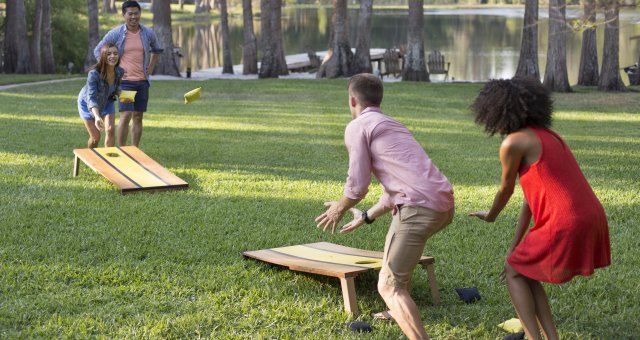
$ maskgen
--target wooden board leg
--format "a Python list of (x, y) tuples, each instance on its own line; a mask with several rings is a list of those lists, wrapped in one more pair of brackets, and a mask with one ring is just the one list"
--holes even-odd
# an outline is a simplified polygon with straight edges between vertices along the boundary
[(79, 172), (79, 162), (80, 160), (78, 156), (76, 155), (74, 159), (73, 177), (77, 177)]
[(346, 311), (356, 317), (359, 313), (356, 298), (355, 286), (354, 277), (348, 277), (346, 278), (340, 278), (342, 288), (343, 298), (345, 306)]
[(435, 305), (439, 305), (440, 303), (440, 296), (438, 288), (437, 280), (436, 279), (434, 265), (432, 264), (427, 264), (423, 265), (423, 267), (427, 272), (429, 281), (432, 298), (433, 304)]

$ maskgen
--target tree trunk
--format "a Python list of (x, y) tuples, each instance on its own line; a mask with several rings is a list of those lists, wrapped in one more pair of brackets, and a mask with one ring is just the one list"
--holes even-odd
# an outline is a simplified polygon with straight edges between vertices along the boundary
[(408, 35), (407, 52), (405, 56), (405, 64), (402, 73), (402, 81), (430, 81), (429, 74), (426, 68), (423, 35), (424, 7), (423, 0), (409, 0), (408, 29)]
[(568, 76), (566, 58), (566, 45), (567, 41), (566, 36), (566, 7), (565, 0), (551, 0), (549, 3), (549, 24), (548, 47), (546, 67), (543, 84), (547, 89), (556, 92), (571, 92), (571, 88), (568, 80)]
[(116, 13), (117, 11), (116, 7), (115, 6), (115, 0), (102, 0), (102, 12), (105, 13)]
[(227, 10), (227, 0), (220, 0), (221, 26), (222, 37), (223, 47), (223, 67), (222, 74), (233, 74), (233, 64), (231, 54), (229, 38), (228, 13)]
[(86, 72), (92, 65), (96, 64), (97, 61), (93, 52), (94, 49), (100, 41), (99, 30), (98, 2), (98, 0), (87, 0), (89, 26), (88, 35), (88, 43), (87, 54), (85, 58), (84, 65), (84, 71)]
[(360, 0), (360, 10), (358, 18), (358, 27), (356, 43), (356, 50), (354, 60), (354, 65), (353, 69), (354, 73), (371, 73), (372, 69), (370, 53), (371, 39), (372, 11), (373, 13), (373, 0)]
[(28, 41), (27, 38), (27, 30), (25, 5), (23, 0), (6, 0), (5, 24), (4, 53), (4, 64), (3, 68), (5, 73), (17, 73), (22, 74), (31, 73), (31, 61)]
[(518, 65), (515, 76), (532, 76), (539, 80), (540, 76), (538, 58), (538, 0), (530, 0), (525, 3), (524, 23), (521, 48)]
[(154, 0), (152, 8), (153, 16), (153, 28), (156, 35), (164, 49), (164, 51), (158, 56), (158, 60), (154, 69), (154, 74), (160, 74), (180, 77), (181, 76), (179, 71), (177, 57), (174, 51), (174, 47), (172, 39), (171, 18), (170, 0)]
[(582, 37), (582, 44), (578, 80), (578, 85), (589, 86), (594, 86), (598, 85), (599, 79), (597, 50), (596, 31), (596, 5), (595, 0), (584, 0), (584, 9), (585, 21), (588, 26), (583, 32)]
[(617, 0), (604, 0), (603, 2), (605, 9), (605, 25), (602, 68), (598, 86), (598, 89), (602, 91), (627, 91), (620, 75), (619, 64), (619, 9)]
[(273, 0), (274, 3), (273, 8), (271, 24), (272, 33), (274, 37), (272, 41), (275, 45), (275, 53), (278, 59), (278, 71), (279, 75), (287, 75), (289, 74), (285, 56), (283, 39), (282, 28), (282, 14), (283, 0)]
[(346, 0), (333, 0), (333, 5), (332, 28), (330, 36), (330, 44), (326, 55), (317, 73), (317, 78), (335, 78), (343, 76), (351, 76), (355, 73), (352, 67), (354, 56), (349, 43), (347, 8)]
[(275, 53), (275, 45), (273, 42), (274, 38), (272, 35), (271, 26), (272, 11), (275, 11), (273, 2), (269, 0), (261, 0), (261, 41), (263, 52), (259, 73), (259, 79), (268, 78), (278, 78), (279, 71), (278, 63), (278, 59)]
[(253, 25), (252, 2), (251, 0), (243, 0), (243, 33), (244, 39), (242, 60), (243, 58), (243, 74), (257, 74), (257, 42)]
[(53, 53), (52, 31), (51, 16), (51, 0), (43, 0), (42, 15), (42, 61), (42, 72), (47, 74), (51, 74), (56, 72), (55, 60)]
[(35, 0), (34, 19), (32, 31), (32, 35), (31, 48), (30, 52), (31, 54), (31, 65), (33, 73), (42, 73), (41, 45), (42, 27), (42, 0)]

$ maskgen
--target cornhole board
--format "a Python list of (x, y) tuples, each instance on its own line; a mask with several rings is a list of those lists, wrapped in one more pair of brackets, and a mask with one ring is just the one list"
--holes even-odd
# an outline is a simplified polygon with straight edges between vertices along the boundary
[[(381, 269), (383, 253), (347, 247), (327, 242), (314, 243), (242, 252), (245, 257), (254, 259), (273, 264), (287, 267), (291, 270), (339, 278), (341, 282), (342, 293), (346, 311), (354, 315), (358, 314), (354, 279), (360, 274), (372, 270)], [(440, 297), (436, 280), (434, 266), (435, 261), (433, 257), (422, 256), (418, 263), (427, 271), (432, 297), (432, 302), (436, 305), (440, 304)]]
[(135, 146), (125, 146), (123, 147), (115, 147), (74, 149), (74, 165), (73, 176), (76, 177), (79, 172), (79, 161), (81, 160), (88, 166), (95, 171), (99, 173), (119, 188), (122, 194), (143, 191), (177, 190), (189, 188), (187, 183), (160, 165)]

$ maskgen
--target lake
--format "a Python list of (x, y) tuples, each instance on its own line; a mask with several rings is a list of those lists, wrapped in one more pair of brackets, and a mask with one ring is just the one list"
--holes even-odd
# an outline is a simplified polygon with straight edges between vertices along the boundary
[[(517, 67), (520, 48), (524, 13), (524, 8), (512, 8), (506, 9), (485, 8), (479, 9), (430, 9), (425, 11), (424, 30), (425, 53), (438, 49), (451, 64), (449, 75), (454, 79), (462, 81), (482, 81), (494, 78), (509, 78), (513, 76)], [(189, 64), (193, 71), (222, 66), (222, 44), (219, 21), (209, 22), (173, 22), (173, 43), (180, 48), (183, 55), (180, 68), (184, 72)], [(327, 49), (332, 13), (332, 8), (283, 8), (283, 34), (285, 55), (303, 53), (308, 49), (323, 51)], [(390, 48), (405, 45), (407, 38), (407, 10), (376, 10), (375, 6), (372, 27), (371, 48)], [(620, 13), (620, 67), (628, 66), (638, 61), (640, 53), (640, 9), (622, 9)], [(570, 83), (576, 84), (578, 76), (582, 31), (571, 31), (567, 36), (567, 62)], [(231, 54), (234, 64), (241, 64), (243, 37), (241, 16), (230, 17)], [(542, 77), (545, 69), (548, 28), (548, 12), (546, 8), (539, 8), (539, 66)], [(604, 33), (604, 14), (599, 10), (597, 18), (597, 42), (601, 64)], [(355, 48), (356, 29), (358, 9), (349, 10), (351, 45)], [(573, 7), (567, 10), (567, 19), (579, 19), (583, 13), (581, 8)], [(256, 20), (253, 25), (260, 43), (260, 22)], [(628, 78), (623, 73), (623, 80), (628, 85)], [(442, 76), (434, 75), (432, 80), (439, 80)]]

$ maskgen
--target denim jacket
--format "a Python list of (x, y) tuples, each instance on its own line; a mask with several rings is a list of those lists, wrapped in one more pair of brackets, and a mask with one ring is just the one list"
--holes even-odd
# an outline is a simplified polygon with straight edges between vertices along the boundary
[(117, 94), (119, 85), (124, 72), (124, 70), (120, 67), (115, 67), (115, 81), (114, 92), (109, 92), (109, 85), (107, 81), (100, 78), (100, 74), (98, 70), (94, 69), (89, 72), (86, 85), (81, 90), (79, 97), (85, 100), (89, 109), (89, 110), (94, 107), (98, 107), (101, 112), (104, 109), (108, 103), (115, 100), (115, 94)]
[[(154, 30), (140, 24), (140, 34), (144, 51), (144, 63), (143, 68), (145, 73), (145, 77), (149, 80), (149, 76), (147, 72), (150, 61), (150, 54), (159, 54), (163, 52), (163, 49), (160, 42), (157, 38)], [(126, 23), (109, 31), (97, 45), (94, 50), (95, 57), (99, 60), (100, 56), (100, 50), (102, 46), (108, 43), (112, 43), (117, 46), (120, 59), (124, 53), (125, 41), (127, 30)]]

